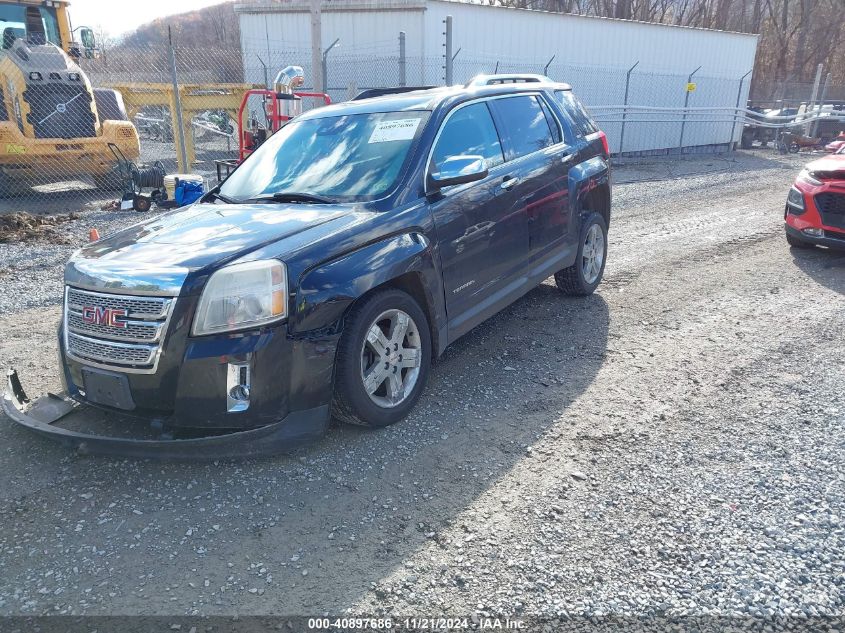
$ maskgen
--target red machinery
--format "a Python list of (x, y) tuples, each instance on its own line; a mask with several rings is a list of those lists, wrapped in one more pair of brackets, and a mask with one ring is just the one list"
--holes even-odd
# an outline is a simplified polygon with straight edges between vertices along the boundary
[[(246, 92), (242, 101), (238, 114), (239, 144), (239, 162), (243, 160), (271, 135), (280, 129), (282, 125), (301, 112), (301, 98), (321, 98), (327, 106), (332, 103), (329, 96), (323, 93), (301, 92), (287, 93), (264, 89), (253, 89)], [(244, 124), (244, 115), (250, 96), (257, 96), (264, 98), (264, 106), (266, 123), (263, 127), (258, 125), (249, 126)]]
[[(302, 98), (313, 98), (320, 99), (327, 105), (331, 104), (331, 99), (327, 94), (311, 92), (294, 92), (304, 81), (304, 74), (302, 68), (297, 66), (288, 66), (279, 72), (274, 82), (274, 89), (250, 89), (244, 95), (238, 111), (237, 123), (239, 144), (238, 151), (238, 159), (216, 160), (218, 183), (229, 175), (233, 169), (289, 120), (302, 112)], [(247, 110), (250, 97), (259, 96), (263, 101), (263, 121), (259, 121), (251, 112), (249, 121), (244, 121), (244, 116)]]

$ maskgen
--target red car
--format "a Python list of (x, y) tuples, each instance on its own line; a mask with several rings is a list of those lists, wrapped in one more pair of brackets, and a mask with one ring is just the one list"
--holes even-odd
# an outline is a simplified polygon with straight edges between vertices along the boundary
[(789, 192), (785, 209), (786, 239), (791, 247), (802, 248), (818, 245), (845, 250), (845, 147), (834, 154), (810, 163), (801, 171)]
[(835, 153), (842, 149), (845, 145), (845, 132), (842, 132), (831, 142), (825, 146), (825, 150), (831, 152)]

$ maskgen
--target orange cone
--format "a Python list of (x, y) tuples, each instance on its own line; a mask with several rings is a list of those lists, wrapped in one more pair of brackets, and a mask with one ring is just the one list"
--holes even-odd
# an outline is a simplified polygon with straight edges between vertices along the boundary
[(98, 241), (100, 238), (99, 231), (95, 228), (93, 228), (89, 230), (89, 241), (94, 242), (94, 241)]

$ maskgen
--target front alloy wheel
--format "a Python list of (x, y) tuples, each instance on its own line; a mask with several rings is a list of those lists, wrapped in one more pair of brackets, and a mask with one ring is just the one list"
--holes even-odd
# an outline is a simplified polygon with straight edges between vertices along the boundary
[(391, 309), (380, 314), (369, 327), (361, 352), (361, 380), (370, 399), (380, 407), (391, 408), (401, 404), (413, 391), (419, 377), (421, 357), (421, 344), (418, 326), (407, 313), (398, 309)]
[(333, 416), (348, 423), (366, 426), (381, 427), (395, 423), (406, 416), (419, 398), (426, 383), (431, 359), (431, 338), (426, 314), (411, 296), (399, 289), (384, 289), (362, 298), (351, 310), (345, 319), (343, 334), (338, 346), (335, 374), (335, 385), (332, 409)]

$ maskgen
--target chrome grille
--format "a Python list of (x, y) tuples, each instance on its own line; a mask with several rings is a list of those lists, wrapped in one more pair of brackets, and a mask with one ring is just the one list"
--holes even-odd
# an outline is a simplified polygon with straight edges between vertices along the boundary
[(135, 342), (156, 342), (159, 338), (163, 323), (139, 321), (126, 321), (127, 328), (115, 328), (110, 326), (85, 323), (80, 312), (69, 310), (68, 315), (68, 324), (70, 331), (90, 334), (108, 339)]
[(152, 363), (152, 357), (156, 347), (148, 345), (129, 344), (98, 340), (69, 333), (68, 338), (69, 349), (74, 355), (86, 358), (110, 363), (130, 365), (148, 365)]
[[(151, 373), (155, 371), (164, 334), (175, 302), (175, 298), (121, 295), (96, 292), (67, 287), (64, 318), (66, 351), (70, 357), (88, 364), (138, 373)], [(83, 308), (101, 308), (126, 311), (126, 316), (120, 319), (127, 327), (118, 327), (104, 323), (86, 323), (82, 317)]]
[(81, 290), (68, 287), (68, 305), (78, 310), (85, 306), (104, 307), (109, 308), (126, 309), (130, 318), (149, 320), (165, 319), (174, 300), (166, 297), (142, 297), (108, 294)]

